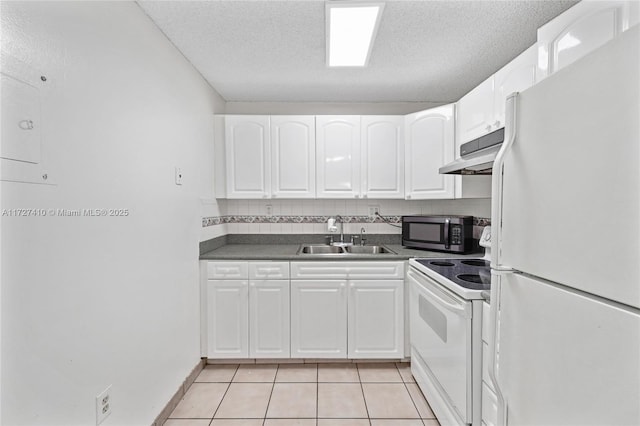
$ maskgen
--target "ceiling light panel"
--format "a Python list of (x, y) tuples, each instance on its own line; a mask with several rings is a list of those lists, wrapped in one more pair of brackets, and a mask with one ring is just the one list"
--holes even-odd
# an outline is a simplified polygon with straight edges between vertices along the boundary
[(339, 2), (326, 4), (327, 35), (327, 64), (331, 67), (358, 67), (367, 66), (373, 42), (376, 35), (381, 15), (384, 8), (384, 3)]

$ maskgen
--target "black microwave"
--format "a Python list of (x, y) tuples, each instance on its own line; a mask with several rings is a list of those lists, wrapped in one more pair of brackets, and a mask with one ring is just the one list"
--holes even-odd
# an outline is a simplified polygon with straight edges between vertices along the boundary
[(455, 253), (465, 253), (473, 251), (476, 249), (473, 238), (473, 216), (429, 215), (413, 215), (411, 216), (402, 216), (402, 245), (408, 247), (429, 250), (445, 251)]

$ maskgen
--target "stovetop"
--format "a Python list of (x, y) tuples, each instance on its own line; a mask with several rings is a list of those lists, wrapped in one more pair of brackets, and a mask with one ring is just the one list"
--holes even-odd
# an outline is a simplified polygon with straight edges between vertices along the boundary
[(445, 278), (457, 285), (469, 290), (475, 290), (479, 291), (486, 290), (490, 290), (491, 278), (490, 262), (483, 259), (448, 259), (413, 259), (419, 264)]

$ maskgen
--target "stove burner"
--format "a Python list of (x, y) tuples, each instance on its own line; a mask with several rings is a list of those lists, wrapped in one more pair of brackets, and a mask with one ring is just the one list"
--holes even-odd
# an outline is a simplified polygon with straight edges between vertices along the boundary
[(480, 266), (482, 267), (489, 266), (489, 262), (488, 262), (484, 260), (479, 260), (473, 259), (471, 260), (462, 260), (461, 263), (472, 266)]
[(454, 264), (450, 262), (442, 261), (433, 261), (429, 263), (433, 265), (440, 266), (449, 267), (454, 266)]
[(456, 276), (459, 279), (467, 282), (476, 283), (480, 284), (483, 283), (482, 279), (480, 275), (474, 274), (461, 274)]

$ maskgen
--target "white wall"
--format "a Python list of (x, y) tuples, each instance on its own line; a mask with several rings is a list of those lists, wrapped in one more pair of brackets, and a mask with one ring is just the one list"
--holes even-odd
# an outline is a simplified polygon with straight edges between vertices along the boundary
[[(128, 217), (2, 217), (2, 424), (95, 425), (95, 396), (111, 383), (113, 412), (104, 425), (149, 425), (199, 360), (198, 241), (202, 238), (201, 217), (206, 211), (201, 199), (212, 199), (212, 114), (224, 112), (224, 101), (219, 97), (133, 2), (29, 2), (2, 2), (2, 49), (45, 74), (52, 88), (43, 102), (43, 142), (50, 151), (57, 187), (2, 182), (2, 208), (108, 208), (129, 209)], [(185, 177), (183, 186), (174, 185), (174, 166), (182, 167)], [(217, 206), (211, 201), (206, 208), (215, 210)]]

